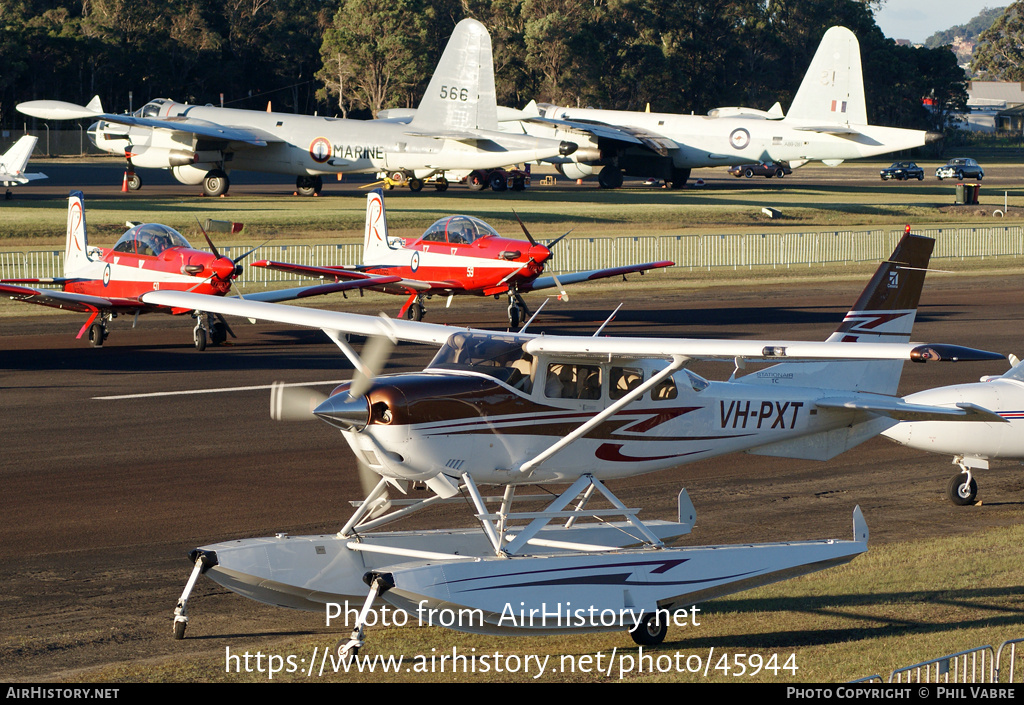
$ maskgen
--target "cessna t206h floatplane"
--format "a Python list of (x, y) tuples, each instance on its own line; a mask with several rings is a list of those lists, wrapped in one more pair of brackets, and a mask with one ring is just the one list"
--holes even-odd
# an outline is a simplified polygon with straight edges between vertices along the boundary
[(373, 276), (393, 276), (401, 279), (395, 283), (367, 288), (408, 297), (397, 315), (418, 321), (426, 314), (425, 299), (435, 296), (447, 296), (449, 305), (455, 295), (508, 296), (508, 320), (511, 328), (518, 328), (529, 312), (522, 293), (558, 288), (563, 299), (568, 301), (567, 285), (672, 266), (670, 260), (541, 277), (551, 257), (553, 248), (567, 233), (546, 245), (537, 242), (519, 218), (526, 240), (503, 237), (481, 219), (465, 215), (445, 216), (428, 227), (419, 237), (409, 240), (389, 236), (382, 189), (368, 192), (364, 236), (363, 264), (358, 266), (325, 267), (259, 260), (252, 265), (301, 275), (336, 281)]
[[(379, 481), (338, 534), (229, 541), (194, 550), (194, 569), (176, 610), (175, 632), (183, 637), (189, 593), (201, 573), (248, 598), (299, 609), (323, 610), (326, 603), (364, 601), (351, 638), (337, 645), (344, 656), (362, 645), (361, 626), (376, 601), (419, 614), (425, 609), (466, 610), (477, 618), (445, 626), (482, 633), (513, 634), (629, 628), (637, 643), (655, 644), (664, 639), (668, 613), (711, 598), (846, 562), (866, 550), (867, 528), (858, 510), (854, 513), (854, 540), (684, 548), (666, 547), (692, 527), (694, 512), (685, 492), (680, 495), (678, 522), (642, 521), (603, 484), (733, 452), (826, 460), (872, 437), (903, 419), (991, 420), (991, 414), (977, 407), (910, 404), (894, 396), (904, 361), (1003, 359), (1000, 355), (954, 346), (909, 343), (933, 240), (907, 235), (882, 265), (836, 332), (825, 342), (555, 336), (485, 331), (233, 300), (210, 300), (211, 311), (323, 329), (352, 361), (359, 373), (324, 399), (307, 390), (280, 387), (272, 397), (272, 415), (278, 418), (319, 418), (339, 428), (351, 449)], [(462, 493), (470, 498), (482, 531), (373, 532), (379, 526)], [(395, 340), (440, 345), (436, 358), (421, 373), (377, 376)], [(555, 605), (639, 616), (635, 623), (599, 624), (578, 615), (524, 623), (508, 614), (553, 609)], [(744, 376), (711, 382), (686, 368), (689, 361), (718, 359), (744, 367), (746, 360), (777, 363)], [(512, 511), (518, 487), (549, 483), (570, 485), (540, 512)], [(206, 307), (205, 297), (179, 292), (152, 292), (143, 300), (179, 307)], [(432, 490), (428, 499), (403, 502), (387, 498), (388, 487), (404, 492), (412, 482)], [(372, 336), (360, 359), (341, 333)], [(480, 485), (503, 486), (502, 496), (484, 497)], [(609, 509), (587, 507), (595, 494), (608, 501)]]
[[(211, 252), (194, 249), (179, 232), (165, 225), (154, 223), (135, 224), (109, 249), (88, 245), (83, 193), (75, 190), (69, 197), (63, 278), (0, 279), (0, 293), (15, 300), (90, 314), (78, 335), (78, 339), (87, 333), (93, 347), (101, 347), (109, 334), (108, 323), (119, 315), (155, 312), (190, 314), (197, 320), (192, 339), (198, 350), (205, 350), (208, 341), (215, 346), (225, 341), (231, 330), (221, 315), (211, 318), (206, 310), (164, 306), (140, 302), (140, 295), (155, 290), (181, 290), (216, 296), (228, 295), (234, 279), (242, 273), (241, 262), (251, 251), (234, 260), (220, 254), (204, 230)], [(398, 277), (381, 277), (331, 284), (261, 292), (247, 295), (250, 300), (285, 301), (397, 281)], [(45, 285), (40, 287), (29, 287), (24, 284)], [(46, 288), (55, 284), (61, 289)]]

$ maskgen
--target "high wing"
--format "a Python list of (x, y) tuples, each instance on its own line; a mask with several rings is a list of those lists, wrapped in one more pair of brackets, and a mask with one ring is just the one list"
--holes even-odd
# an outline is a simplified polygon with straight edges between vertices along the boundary
[(48, 100), (29, 101), (18, 105), (18, 111), (37, 118), (59, 120), (89, 118), (136, 127), (146, 127), (186, 133), (206, 138), (231, 142), (238, 142), (259, 147), (265, 146), (269, 143), (282, 142), (280, 138), (256, 128), (221, 125), (213, 122), (184, 116), (163, 118), (145, 117), (123, 114), (104, 113), (97, 95), (86, 107), (64, 101)]
[(531, 101), (520, 111), (508, 109), (498, 115), (505, 123), (520, 122), (529, 124), (544, 125), (571, 131), (576, 131), (591, 135), (601, 141), (610, 141), (619, 143), (624, 146), (643, 146), (661, 156), (666, 156), (669, 150), (679, 149), (679, 145), (673, 140), (663, 135), (635, 126), (615, 125), (595, 120), (582, 120), (547, 117), (541, 112), (557, 107), (549, 104), (538, 105), (535, 101)]
[[(354, 280), (364, 280), (370, 276), (361, 272), (358, 267), (325, 267), (287, 263), (265, 260), (260, 260), (249, 265), (295, 274), (317, 278), (349, 279)], [(426, 291), (433, 288), (451, 287), (451, 282), (429, 282), (418, 280), (405, 279), (398, 277), (387, 277), (394, 281), (396, 286), (387, 287), (376, 284), (363, 284), (364, 287), (388, 293), (408, 293), (416, 291)]]
[(532, 281), (527, 281), (519, 285), (519, 291), (528, 292), (572, 284), (644, 271), (672, 266), (673, 261), (659, 261), (656, 262), (580, 272), (576, 272), (557, 276), (557, 280), (554, 276), (540, 277)]
[(969, 361), (1004, 360), (1004, 355), (957, 346), (941, 344), (907, 343), (834, 342), (763, 340), (662, 338), (630, 338), (562, 336), (540, 336), (525, 343), (525, 352), (570, 355), (609, 356), (621, 358), (659, 358), (670, 359), (677, 356), (703, 360), (730, 360), (734, 359), (776, 361), (809, 360), (907, 360), (918, 362), (945, 360)]
[[(922, 344), (736, 340), (732, 339), (643, 338), (524, 335), (524, 350), (530, 354), (541, 353), (604, 357), (724, 359), (739, 358), (770, 361), (789, 360), (901, 360), (928, 361), (953, 359), (954, 352), (958, 360), (1004, 360), (1002, 355), (955, 346)], [(380, 319), (358, 314), (302, 308), (251, 301), (226, 299), (186, 292), (154, 291), (141, 296), (143, 302), (179, 308), (200, 310), (361, 335), (379, 335), (384, 333), (402, 341), (441, 345), (453, 334), (472, 330), (467, 328), (404, 320)]]

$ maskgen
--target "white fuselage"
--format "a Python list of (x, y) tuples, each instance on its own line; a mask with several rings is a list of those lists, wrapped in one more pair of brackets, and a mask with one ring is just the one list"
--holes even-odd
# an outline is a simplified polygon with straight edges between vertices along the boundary
[(678, 147), (668, 151), (676, 168), (693, 168), (737, 165), (758, 162), (784, 162), (798, 165), (809, 161), (838, 162), (924, 146), (926, 133), (922, 131), (866, 125), (847, 125), (837, 122), (833, 127), (854, 130), (857, 134), (831, 134), (822, 130), (829, 126), (820, 122), (789, 119), (772, 120), (756, 117), (723, 117), (556, 107), (546, 112), (545, 117), (559, 119), (596, 121), (615, 126), (637, 128), (672, 140)]
[(480, 149), (472, 144), (456, 140), (414, 135), (415, 130), (406, 123), (383, 120), (368, 121), (189, 105), (164, 100), (157, 118), (185, 117), (218, 125), (235, 126), (257, 130), (267, 135), (267, 145), (260, 146), (230, 141), (226, 147), (189, 132), (118, 124), (101, 120), (89, 134), (97, 148), (116, 154), (133, 153), (132, 161), (135, 166), (153, 168), (171, 168), (177, 178), (185, 183), (197, 183), (213, 168), (300, 175), (402, 171), (422, 177), (448, 170), (490, 169), (557, 156), (560, 150), (559, 142), (529, 136), (479, 131), (484, 141), (491, 134), (497, 142), (488, 149)]

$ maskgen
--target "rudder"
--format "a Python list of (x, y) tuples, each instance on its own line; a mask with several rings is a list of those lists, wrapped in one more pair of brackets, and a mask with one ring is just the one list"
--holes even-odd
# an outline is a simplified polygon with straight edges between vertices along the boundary
[(825, 33), (791, 105), (786, 119), (855, 125), (867, 125), (866, 106), (859, 43), (854, 33), (845, 27), (834, 26)]
[(395, 249), (390, 243), (388, 235), (386, 213), (383, 200), (383, 190), (378, 188), (367, 193), (366, 215), (365, 220), (363, 260), (363, 264), (383, 264), (387, 263), (389, 251)]
[(24, 170), (37, 143), (37, 137), (27, 135), (22, 137), (5, 153), (0, 158), (0, 172), (15, 175), (20, 175)]
[(496, 95), (490, 34), (481, 22), (467, 18), (457, 24), (431, 79), (410, 126), (423, 131), (466, 130), (480, 129), (498, 131)]
[(91, 260), (88, 254), (88, 249), (86, 225), (84, 209), (84, 194), (78, 190), (70, 193), (69, 199), (65, 250), (64, 259), (64, 273), (67, 278), (88, 264)]

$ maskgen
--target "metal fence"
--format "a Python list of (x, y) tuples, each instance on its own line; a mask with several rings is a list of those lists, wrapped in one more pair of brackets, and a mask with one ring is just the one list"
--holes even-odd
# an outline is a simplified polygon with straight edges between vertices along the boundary
[(995, 683), (997, 674), (995, 652), (991, 646), (983, 646), (895, 670), (890, 675), (889, 683)]
[[(768, 267), (781, 268), (878, 261), (889, 255), (902, 235), (902, 230), (870, 230), (866, 231), (780, 232), (731, 235), (676, 235), (593, 238), (567, 238), (557, 245), (549, 272), (578, 271), (660, 260), (674, 260), (676, 268), (695, 269)], [(937, 228), (914, 231), (937, 240), (932, 259), (1004, 258), (1024, 256), (1024, 228), (1019, 226)], [(247, 261), (266, 259), (305, 265), (330, 266), (359, 264), (362, 259), (362, 244), (269, 245), (261, 247), (251, 254)], [(60, 277), (63, 273), (63, 253), (55, 250), (0, 253), (0, 278)], [(272, 282), (300, 281), (296, 276), (261, 268), (246, 267), (239, 284), (265, 286)], [(246, 245), (222, 248), (228, 256), (237, 257), (249, 250)]]
[(38, 141), (33, 152), (33, 158), (42, 158), (50, 156), (78, 156), (88, 154), (106, 154), (101, 150), (97, 149), (89, 140), (86, 132), (87, 126), (83, 124), (61, 129), (53, 129), (44, 123), (40, 123), (42, 128), (30, 130), (25, 128), (14, 130), (3, 130), (0, 134), (0, 153), (6, 150), (23, 135), (33, 135), (37, 137)]

